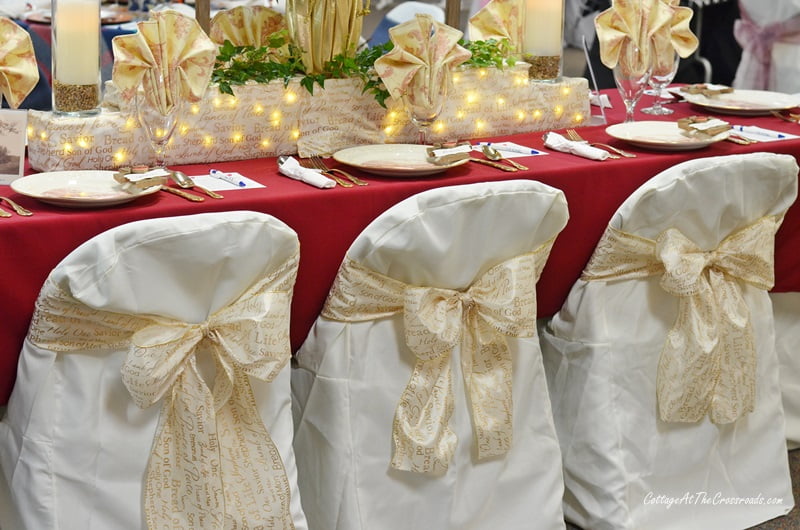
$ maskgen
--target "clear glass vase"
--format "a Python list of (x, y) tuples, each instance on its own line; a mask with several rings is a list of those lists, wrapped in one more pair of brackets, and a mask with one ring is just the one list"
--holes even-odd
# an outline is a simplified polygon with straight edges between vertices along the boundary
[(522, 60), (529, 64), (529, 80), (536, 82), (560, 82), (563, 68), (563, 35), (565, 4), (565, 0), (523, 0), (524, 18), (524, 27), (522, 39)]
[(52, 38), (52, 110), (57, 114), (76, 116), (93, 115), (99, 113), (101, 98), (100, 50), (101, 35), (100, 0), (52, 0), (52, 20), (51, 24)]

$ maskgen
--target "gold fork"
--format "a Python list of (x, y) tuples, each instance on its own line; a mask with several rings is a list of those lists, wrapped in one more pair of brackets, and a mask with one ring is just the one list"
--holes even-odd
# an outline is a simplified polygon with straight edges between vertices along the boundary
[(10, 199), (6, 197), (0, 196), (0, 202), (5, 201), (18, 215), (23, 216), (29, 216), (33, 215), (33, 213)]
[(354, 184), (360, 186), (364, 186), (368, 185), (368, 183), (349, 173), (343, 170), (336, 168), (329, 168), (325, 163), (321, 157), (317, 155), (312, 155), (310, 158), (312, 162), (316, 167), (324, 172), (333, 173), (337, 173), (343, 176), (348, 179)]
[(568, 139), (579, 142), (584, 142), (591, 146), (599, 147), (608, 151), (610, 151), (620, 156), (628, 158), (633, 158), (637, 155), (623, 150), (607, 144), (596, 142), (590, 142), (582, 138), (576, 130), (572, 129), (566, 129)]
[(319, 170), (326, 176), (334, 180), (338, 185), (343, 187), (348, 188), (353, 186), (353, 184), (339, 177), (332, 172), (328, 170), (324, 170), (319, 167), (309, 158), (298, 158), (298, 161), (301, 166), (311, 169), (315, 169)]
[(779, 111), (773, 111), (770, 111), (773, 116), (788, 122), (796, 124), (800, 124), (800, 120), (796, 119), (794, 114), (790, 114), (788, 117)]

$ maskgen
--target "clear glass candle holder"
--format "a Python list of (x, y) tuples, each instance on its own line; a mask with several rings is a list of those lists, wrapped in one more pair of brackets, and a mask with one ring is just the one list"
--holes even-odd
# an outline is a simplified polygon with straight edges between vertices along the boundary
[(54, 113), (73, 116), (83, 116), (94, 115), (100, 112), (101, 92), (100, 56), (101, 23), (100, 12), (100, 0), (52, 0), (52, 18), (51, 22), (52, 40), (52, 106)]
[(535, 82), (560, 82), (563, 68), (563, 35), (565, 4), (564, 0), (524, 0), (524, 29), (522, 41), (522, 60), (529, 64), (529, 80)]

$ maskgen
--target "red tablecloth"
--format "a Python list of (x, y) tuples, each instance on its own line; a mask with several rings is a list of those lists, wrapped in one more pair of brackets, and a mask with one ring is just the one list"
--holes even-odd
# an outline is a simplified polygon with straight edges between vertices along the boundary
[[(2, 298), (0, 311), (0, 403), (5, 403), (13, 384), (19, 350), (25, 336), (38, 292), (49, 271), (74, 248), (93, 236), (112, 227), (138, 219), (190, 214), (199, 212), (247, 209), (271, 213), (297, 231), (301, 244), (301, 260), (292, 308), (291, 337), (294, 350), (299, 347), (320, 310), (346, 249), (365, 226), (385, 209), (416, 193), (435, 187), (514, 178), (535, 179), (565, 191), (570, 211), (570, 221), (557, 240), (538, 286), (538, 316), (550, 316), (560, 308), (572, 284), (579, 276), (613, 212), (633, 190), (660, 171), (691, 158), (761, 151), (800, 155), (800, 140), (787, 140), (743, 146), (723, 141), (700, 150), (684, 152), (658, 152), (631, 148), (609, 137), (602, 126), (580, 129), (586, 139), (614, 144), (637, 153), (637, 158), (596, 162), (557, 152), (542, 157), (519, 159), (531, 167), (528, 172), (508, 173), (478, 164), (461, 165), (439, 176), (411, 179), (389, 179), (358, 173), (370, 186), (320, 190), (278, 175), (275, 158), (220, 163), (212, 166), (223, 171), (237, 171), (266, 185), (264, 189), (229, 191), (224, 199), (193, 203), (166, 193), (158, 193), (118, 207), (95, 210), (72, 210), (49, 206), (11, 192), (7, 186), (0, 186), (0, 194), (7, 194), (36, 213), (33, 217), (0, 219)], [(794, 204), (777, 236), (775, 291), (800, 291), (800, 206)], [(769, 116), (727, 119), (800, 134), (800, 127)], [(543, 148), (542, 131), (503, 138), (536, 148)], [(615, 109), (609, 113), (609, 123), (621, 122), (622, 106), (615, 93), (610, 92)], [(685, 104), (671, 105), (677, 113), (668, 119), (702, 112)], [(190, 175), (206, 173), (212, 165), (193, 165), (179, 167)], [(652, 119), (637, 112), (637, 119)]]

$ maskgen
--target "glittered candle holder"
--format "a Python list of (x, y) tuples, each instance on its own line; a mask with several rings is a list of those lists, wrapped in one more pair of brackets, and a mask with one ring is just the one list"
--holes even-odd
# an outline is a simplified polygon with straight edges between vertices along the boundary
[(73, 116), (87, 116), (99, 113), (101, 98), (100, 53), (100, 0), (52, 0), (52, 99), (53, 111), (57, 114)]
[(529, 80), (543, 82), (557, 82), (561, 79), (563, 64), (563, 37), (564, 15), (564, 0), (525, 0), (525, 16), (522, 51), (522, 59), (530, 65), (529, 72)]

